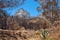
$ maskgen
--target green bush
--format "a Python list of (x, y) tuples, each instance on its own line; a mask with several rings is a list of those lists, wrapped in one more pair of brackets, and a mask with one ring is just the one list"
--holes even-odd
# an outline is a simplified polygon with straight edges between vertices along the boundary
[(40, 35), (42, 39), (43, 40), (50, 40), (49, 35), (49, 33), (44, 29), (40, 29)]

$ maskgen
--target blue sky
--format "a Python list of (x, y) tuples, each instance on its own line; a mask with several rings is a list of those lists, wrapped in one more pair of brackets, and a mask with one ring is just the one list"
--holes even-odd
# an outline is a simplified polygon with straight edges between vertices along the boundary
[(5, 8), (5, 9), (10, 15), (14, 15), (15, 12), (19, 10), (18, 9), (22, 8), (30, 13), (31, 16), (36, 16), (38, 13), (39, 12), (35, 9), (39, 6), (41, 6), (36, 2), (33, 1), (35, 0), (28, 0), (22, 5), (20, 5), (12, 9), (11, 7), (11, 9)]
[[(31, 16), (37, 16), (37, 14), (39, 14), (36, 8), (39, 6), (41, 6), (36, 2), (33, 1), (35, 0), (28, 0), (22, 5), (20, 5), (16, 7), (10, 9), (8, 8), (3, 9), (6, 10), (10, 15), (14, 15), (14, 12), (15, 14), (18, 10), (18, 9), (22, 8), (30, 13)], [(41, 10), (40, 13), (41, 15)], [(60, 3), (60, 0), (59, 1)], [(60, 4), (59, 5), (60, 7)]]

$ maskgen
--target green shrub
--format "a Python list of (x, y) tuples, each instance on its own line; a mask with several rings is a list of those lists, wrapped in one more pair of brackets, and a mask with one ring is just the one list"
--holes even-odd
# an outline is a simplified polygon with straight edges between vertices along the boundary
[(42, 39), (43, 40), (50, 40), (49, 35), (49, 33), (44, 29), (40, 29), (40, 35)]

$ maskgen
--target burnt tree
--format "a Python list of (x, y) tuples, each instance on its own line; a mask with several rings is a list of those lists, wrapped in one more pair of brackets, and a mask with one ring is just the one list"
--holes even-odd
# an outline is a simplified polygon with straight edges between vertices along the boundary
[(53, 25), (54, 21), (56, 21), (60, 20), (60, 11), (59, 13), (60, 9), (60, 6), (58, 6), (59, 4), (59, 0), (36, 0), (34, 1), (38, 1), (41, 6), (42, 7), (38, 7), (37, 11), (38, 9), (38, 11), (43, 10), (42, 15), (46, 17)]

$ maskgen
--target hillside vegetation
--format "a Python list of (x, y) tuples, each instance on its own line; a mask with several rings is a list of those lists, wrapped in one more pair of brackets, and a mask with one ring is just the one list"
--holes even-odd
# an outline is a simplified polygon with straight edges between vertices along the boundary
[[(29, 19), (21, 18), (17, 16), (9, 16), (8, 13), (7, 15), (5, 11), (1, 10), (0, 13), (0, 40), (44, 40), (42, 39), (47, 38), (47, 37), (48, 34), (49, 38), (45, 40), (60, 40), (60, 20), (56, 21), (55, 20), (53, 24), (52, 25), (51, 21), (50, 21), (44, 16), (32, 17), (34, 18), (30, 17)], [(44, 38), (43, 34), (40, 33), (44, 33), (44, 31), (45, 29), (47, 33), (48, 32), (47, 36), (46, 34), (44, 35), (46, 35)], [(39, 30), (43, 29), (42, 30), (42, 31)]]

